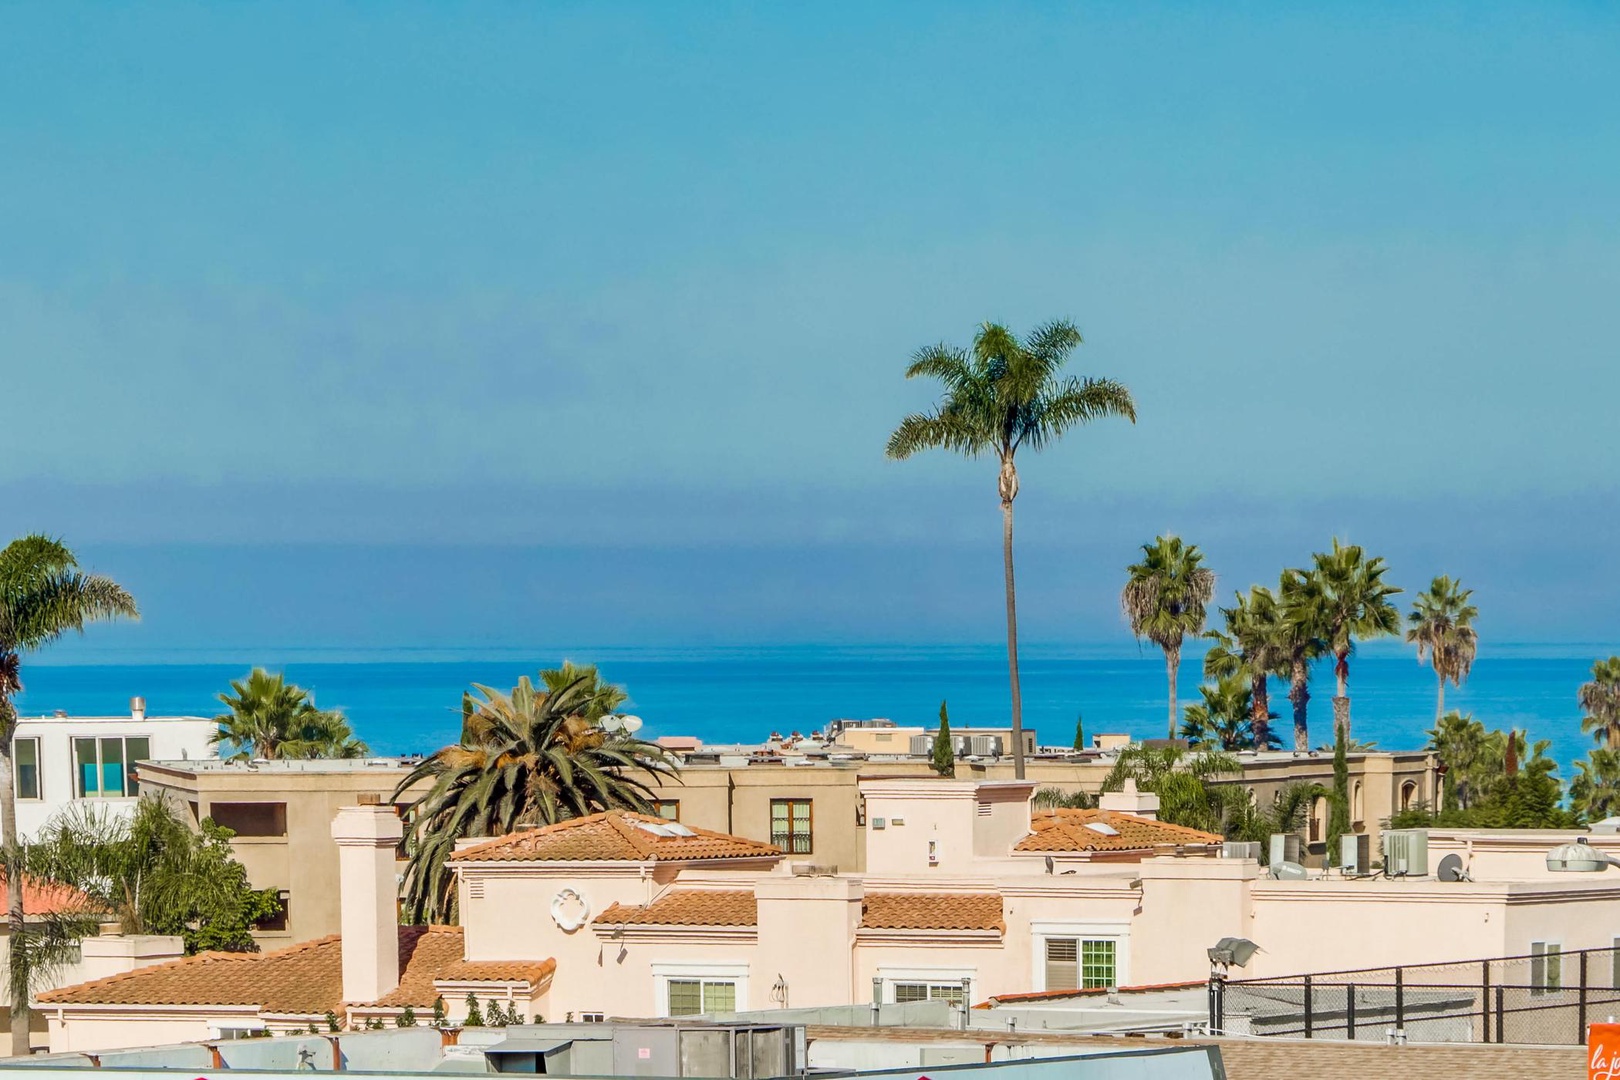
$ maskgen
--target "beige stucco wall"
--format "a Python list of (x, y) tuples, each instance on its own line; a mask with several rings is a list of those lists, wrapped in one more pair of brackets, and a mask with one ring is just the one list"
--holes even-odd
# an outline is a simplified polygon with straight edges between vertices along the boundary
[(105, 1009), (96, 1011), (76, 1010), (70, 1013), (54, 1010), (48, 1013), (49, 1045), (51, 1053), (80, 1052), (203, 1041), (217, 1036), (219, 1022), (242, 1023), (253, 1020), (252, 1011), (212, 1012), (201, 1010), (176, 1010), (176, 1015), (165, 1016), (126, 1010)]

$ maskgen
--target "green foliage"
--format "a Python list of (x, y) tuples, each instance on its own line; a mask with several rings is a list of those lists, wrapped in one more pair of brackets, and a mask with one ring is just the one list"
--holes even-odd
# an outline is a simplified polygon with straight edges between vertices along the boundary
[(1327, 622), (1324, 592), (1317, 575), (1297, 569), (1286, 569), (1280, 577), (1278, 596), (1281, 617), (1277, 630), (1278, 649), (1287, 658), (1285, 675), (1291, 685), (1287, 696), (1292, 704), (1295, 751), (1305, 751), (1310, 748), (1308, 708), (1310, 698), (1309, 685), (1312, 662), (1327, 653)]
[(447, 1016), (445, 1003), (441, 995), (435, 998), (432, 1009), (432, 1026), (441, 1027), (447, 1022)]
[(933, 770), (942, 777), (953, 777), (955, 773), (955, 761), (946, 702), (942, 700), (939, 715), (939, 728), (933, 743), (930, 763)]
[(1329, 816), (1326, 839), (1326, 861), (1329, 866), (1338, 865), (1339, 857), (1340, 838), (1350, 831), (1350, 807), (1349, 774), (1347, 759), (1348, 745), (1348, 734), (1341, 726), (1336, 733), (1333, 767), (1333, 783), (1329, 804)]
[(366, 1030), (382, 1030), (384, 1025), (380, 1017), (372, 1016), (367, 1018), (364, 1026)]
[(213, 718), (219, 726), (209, 741), (220, 747), (221, 754), (229, 760), (274, 759), (359, 758), (369, 754), (369, 746), (356, 738), (341, 711), (316, 709), (312, 695), (303, 688), (286, 683), (283, 675), (255, 667), (246, 679), (231, 682), (231, 692), (218, 695), (228, 711)]
[(1268, 679), (1272, 674), (1286, 674), (1288, 661), (1286, 643), (1289, 627), (1280, 604), (1271, 590), (1254, 585), (1247, 595), (1237, 593), (1235, 607), (1220, 609), (1224, 627), (1205, 634), (1213, 643), (1205, 654), (1204, 669), (1206, 677), (1221, 679), (1241, 676), (1248, 681), (1250, 689), (1250, 739), (1255, 746), (1271, 747), (1274, 739), (1270, 731), (1270, 721), (1275, 715), (1269, 709)]
[(556, 690), (539, 690), (524, 676), (510, 694), (477, 684), (478, 697), (464, 694), (462, 740), (429, 756), (401, 780), (393, 796), (397, 799), (414, 786), (428, 781), (428, 790), (409, 805), (411, 823), (404, 916), (410, 923), (450, 923), (456, 918), (453, 878), (444, 864), (460, 838), (506, 835), (525, 825), (543, 825), (616, 807), (647, 812), (654, 792), (639, 776), (674, 777), (673, 763), (663, 748), (627, 735), (610, 733), (584, 715), (600, 705), (600, 687), (583, 676)]
[(1158, 536), (1152, 545), (1143, 544), (1144, 560), (1127, 568), (1128, 579), (1121, 596), (1122, 610), (1136, 640), (1148, 639), (1165, 653), (1169, 694), (1170, 737), (1175, 735), (1177, 676), (1184, 638), (1199, 636), (1204, 630), (1207, 606), (1213, 596), (1216, 575), (1202, 565), (1202, 554), (1196, 545), (1186, 545), (1175, 536)]
[(1083, 717), (1077, 713), (1073, 745), (1073, 750), (1082, 750), (1086, 749), (1083, 722)]
[(1188, 753), (1178, 746), (1153, 747), (1133, 746), (1122, 751), (1102, 786), (1104, 792), (1122, 790), (1126, 779), (1133, 779), (1140, 790), (1153, 792), (1160, 797), (1159, 819), (1172, 823), (1215, 833), (1221, 833), (1234, 797), (1231, 793), (1242, 789), (1212, 783), (1217, 776), (1242, 773), (1237, 759), (1228, 754), (1212, 751)]
[(488, 1027), (503, 1028), (507, 1026), (508, 1020), (501, 1003), (498, 999), (492, 999), (487, 1005), (485, 1013), (485, 1022)]
[(1032, 806), (1038, 810), (1061, 809), (1089, 809), (1095, 807), (1095, 801), (1090, 795), (1083, 791), (1068, 792), (1059, 787), (1047, 786), (1036, 790), (1032, 798)]
[(1229, 840), (1260, 843), (1262, 865), (1269, 862), (1269, 837), (1274, 834), (1302, 834), (1306, 829), (1312, 804), (1315, 800), (1328, 794), (1328, 790), (1319, 784), (1297, 781), (1286, 784), (1277, 791), (1269, 805), (1261, 806), (1244, 790), (1232, 785), (1223, 786), (1225, 818), (1224, 834)]
[(559, 668), (541, 670), (538, 677), (548, 693), (557, 693), (577, 684), (582, 701), (577, 714), (594, 724), (604, 717), (616, 713), (629, 699), (624, 687), (604, 682), (595, 664), (578, 665), (565, 659)]
[[(1278, 745), (1277, 737), (1268, 724), (1263, 731), (1268, 743), (1263, 748), (1256, 745), (1253, 723), (1252, 690), (1247, 679), (1239, 675), (1230, 675), (1220, 679), (1213, 685), (1206, 684), (1199, 689), (1203, 701), (1187, 706), (1180, 734), (1193, 748), (1232, 751), (1248, 749), (1275, 749)], [(1269, 718), (1275, 719), (1276, 713), (1269, 713)]]
[(320, 1031), (315, 1022), (311, 1021), (307, 1026), (307, 1033), (313, 1035), (320, 1034)]
[(1433, 578), (1429, 589), (1415, 597), (1404, 640), (1416, 646), (1419, 663), (1428, 661), (1437, 675), (1438, 682), (1436, 722), (1444, 714), (1444, 692), (1447, 681), (1459, 687), (1468, 675), (1477, 652), (1477, 633), (1473, 625), (1479, 609), (1470, 602), (1472, 590), (1463, 589), (1460, 583), (1444, 575)]
[(1571, 781), (1569, 788), (1571, 809), (1582, 822), (1592, 823), (1620, 813), (1620, 752), (1600, 747), (1592, 750), (1587, 759), (1576, 762), (1577, 774)]
[[(1445, 745), (1437, 751), (1448, 764), (1447, 787), (1452, 788), (1452, 774), (1462, 769), (1467, 795), (1454, 801), (1448, 789), (1446, 804), (1438, 813), (1423, 806), (1391, 817), (1392, 827), (1525, 828), (1567, 828), (1576, 825), (1579, 814), (1561, 807), (1562, 786), (1556, 775), (1557, 764), (1545, 754), (1552, 743), (1544, 739), (1533, 744), (1526, 755), (1527, 736), (1521, 731), (1485, 731), (1477, 722), (1453, 713), (1444, 718), (1440, 729), (1431, 732), (1431, 749), (1437, 734), (1444, 735)], [(1444, 754), (1463, 752), (1470, 755), (1467, 768), (1448, 761)]]
[(1328, 647), (1335, 658), (1335, 674), (1346, 695), (1350, 658), (1356, 641), (1394, 635), (1399, 632), (1402, 620), (1399, 611), (1389, 599), (1402, 591), (1382, 581), (1388, 567), (1381, 557), (1367, 558), (1359, 545), (1344, 545), (1334, 537), (1331, 552), (1314, 554), (1314, 575), (1319, 593), (1319, 615)]
[(206, 818), (195, 832), (177, 817), (162, 797), (145, 795), (126, 819), (92, 803), (74, 803), (55, 816), (25, 853), (27, 871), (37, 877), (73, 886), (88, 894), (98, 909), (115, 915), (125, 933), (180, 935), (189, 954), (204, 951), (253, 952), (259, 948), (250, 933), (254, 925), (280, 910), (274, 890), (253, 890), (242, 865), (235, 860), (228, 842), (234, 834)]
[(329, 1032), (335, 1033), (341, 1031), (341, 1025), (338, 1017), (335, 1011), (329, 1010), (325, 1013), (326, 1026)]
[(1505, 735), (1498, 731), (1487, 732), (1482, 723), (1471, 716), (1452, 711), (1441, 718), (1435, 728), (1428, 730), (1428, 746), (1446, 767), (1441, 811), (1466, 809), (1488, 793), (1501, 776), (1505, 752)]
[(1620, 751), (1620, 656), (1612, 656), (1608, 659), (1595, 661), (1592, 668), (1592, 680), (1580, 686), (1577, 697), (1579, 705), (1586, 714), (1581, 723), (1582, 731), (1592, 734), (1595, 740), (1611, 751)]
[(395, 1026), (399, 1028), (406, 1028), (418, 1026), (417, 1018), (413, 1008), (407, 1004), (395, 1018)]
[(472, 1027), (484, 1026), (485, 1020), (478, 1000), (473, 993), (469, 992), (466, 997), (466, 1015), (463, 1026)]

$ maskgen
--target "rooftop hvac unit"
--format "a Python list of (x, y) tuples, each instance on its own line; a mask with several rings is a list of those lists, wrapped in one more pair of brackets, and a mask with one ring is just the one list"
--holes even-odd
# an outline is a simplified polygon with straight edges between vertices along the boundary
[(909, 740), (909, 752), (911, 756), (920, 757), (926, 757), (931, 756), (933, 747), (934, 738), (927, 735), (912, 735)]
[(1269, 864), (1275, 866), (1281, 863), (1302, 863), (1302, 844), (1299, 836), (1293, 833), (1271, 834), (1269, 848)]
[(998, 757), (1001, 753), (1001, 737), (992, 735), (977, 735), (969, 737), (970, 749), (970, 754), (982, 757)]
[(1340, 865), (1342, 873), (1348, 876), (1367, 876), (1370, 872), (1370, 836), (1363, 834), (1346, 834), (1341, 837)]
[(1382, 838), (1382, 850), (1385, 876), (1400, 876), (1412, 877), (1428, 875), (1427, 830), (1423, 829), (1385, 831)]
[(1261, 844), (1257, 842), (1240, 842), (1226, 841), (1222, 845), (1221, 857), (1231, 859), (1251, 859), (1257, 861), (1261, 858)]

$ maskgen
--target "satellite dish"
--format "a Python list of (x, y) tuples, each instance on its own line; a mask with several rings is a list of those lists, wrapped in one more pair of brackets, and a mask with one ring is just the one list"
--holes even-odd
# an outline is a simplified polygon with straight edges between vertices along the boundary
[(625, 715), (618, 718), (621, 722), (623, 730), (627, 733), (634, 733), (643, 727), (643, 720), (637, 716), (629, 715)]
[(604, 730), (611, 732), (620, 732), (626, 730), (625, 723), (626, 718), (615, 714), (609, 714), (601, 718), (600, 725)]
[(1286, 861), (1281, 861), (1271, 866), (1271, 875), (1274, 879), (1285, 880), (1303, 880), (1309, 878), (1309, 872), (1302, 864)]
[(1445, 856), (1440, 862), (1436, 871), (1436, 878), (1443, 882), (1457, 882), (1465, 880), (1466, 875), (1463, 868), (1463, 862), (1459, 854), (1453, 853)]

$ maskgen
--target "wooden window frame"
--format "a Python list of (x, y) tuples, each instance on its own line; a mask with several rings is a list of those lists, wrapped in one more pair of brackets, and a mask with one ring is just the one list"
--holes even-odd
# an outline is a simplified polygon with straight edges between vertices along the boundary
[[(814, 798), (796, 797), (784, 797), (770, 799), (770, 826), (771, 842), (782, 848), (789, 855), (803, 855), (814, 854)], [(802, 834), (794, 828), (794, 809), (802, 804), (806, 810), (805, 828)], [(775, 828), (776, 809), (779, 805), (786, 808), (786, 833), (778, 834)], [(801, 851), (795, 840), (802, 835), (803, 846)], [(787, 842), (778, 839), (780, 834)]]

